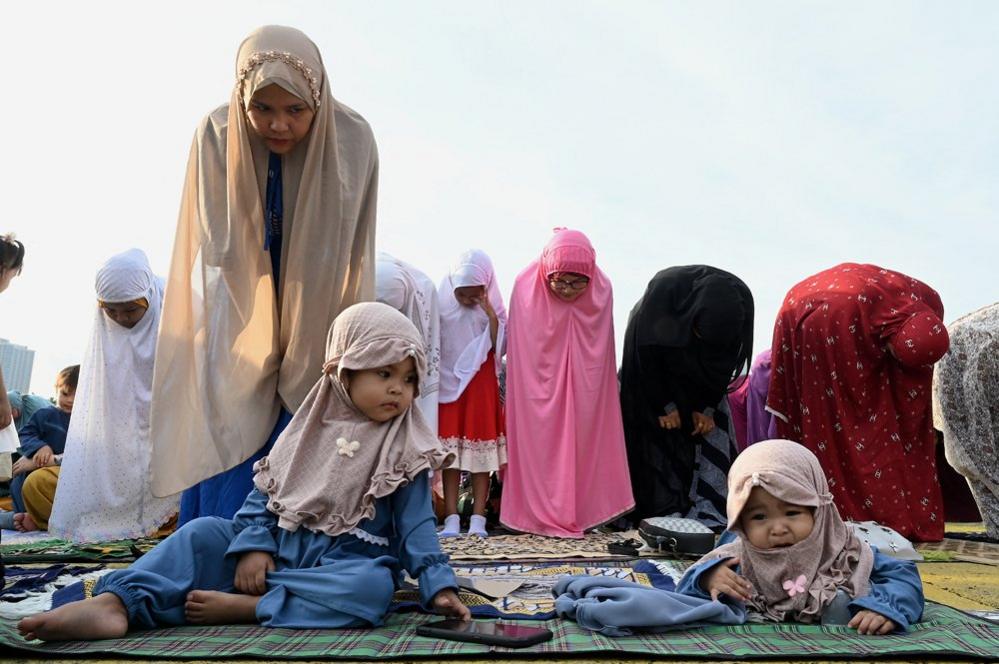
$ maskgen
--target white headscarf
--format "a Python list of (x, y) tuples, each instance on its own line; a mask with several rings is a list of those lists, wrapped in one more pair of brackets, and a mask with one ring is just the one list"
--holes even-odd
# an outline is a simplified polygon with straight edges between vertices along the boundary
[[(373, 298), (378, 157), (373, 135), (365, 119), (335, 99), (318, 48), (304, 33), (290, 27), (266, 26), (253, 32), (240, 46), (230, 102), (208, 116), (197, 131), (189, 159), (168, 286), (154, 381), (155, 398), (152, 415), (153, 485), (157, 496), (178, 492), (241, 463), (263, 447), (282, 406), (294, 413), (314, 384), (324, 357), (326, 333), (337, 314), (349, 305)], [(244, 105), (256, 91), (275, 83), (305, 101), (316, 112), (306, 140), (282, 158), (283, 240), (279, 293), (275, 291), (270, 255), (264, 248), (264, 219), (268, 150), (248, 124)]]
[(109, 259), (96, 274), (96, 299), (109, 303), (131, 302), (144, 297), (149, 306), (141, 320), (131, 330), (111, 320), (97, 305), (90, 344), (83, 359), (49, 530), (54, 536), (79, 542), (93, 542), (143, 537), (154, 533), (179, 507), (179, 495), (155, 499), (150, 488), (150, 455), (149, 424), (154, 360), (163, 298), (163, 282), (153, 274), (144, 253), (136, 248)]
[(423, 337), (427, 361), (425, 375), (420, 375), (420, 395), (416, 403), (429, 427), (436, 433), (438, 429), (438, 397), (440, 374), (440, 320), (436, 285), (428, 276), (414, 267), (384, 252), (378, 252), (376, 264), (376, 300), (390, 306), (404, 314), (416, 327)]
[(501, 369), (501, 359), (505, 353), (507, 314), (491, 260), (484, 251), (473, 249), (463, 253), (449, 273), (442, 281), (438, 290), (442, 333), (439, 401), (443, 404), (457, 401), (486, 359), (492, 347), (488, 316), (479, 306), (471, 307), (461, 305), (453, 295), (456, 288), (470, 286), (485, 286), (488, 299), (496, 313), (499, 323), (496, 342), (495, 367), (498, 376)]

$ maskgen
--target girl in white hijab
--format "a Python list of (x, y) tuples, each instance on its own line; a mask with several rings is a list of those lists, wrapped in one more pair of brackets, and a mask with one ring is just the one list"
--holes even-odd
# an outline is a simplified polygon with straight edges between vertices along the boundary
[(460, 534), (460, 522), (457, 507), (460, 471), (471, 473), (473, 508), (468, 533), (482, 537), (487, 536), (485, 515), (491, 472), (500, 470), (507, 460), (504, 415), (499, 395), (498, 377), (505, 348), (507, 315), (491, 260), (482, 250), (469, 250), (461, 255), (456, 265), (442, 281), (439, 290), (442, 329), (439, 434), (445, 447), (456, 455), (454, 465), (442, 472), (446, 516), (441, 536), (456, 536)]
[(374, 290), (374, 242), (378, 160), (372, 131), (361, 116), (332, 97), (332, 85), (316, 45), (304, 33), (289, 27), (267, 26), (252, 32), (240, 46), (230, 101), (207, 116), (197, 131), (190, 155), (164, 309), (164, 323), (157, 352), (151, 421), (153, 492), (167, 496), (207, 480), (183, 496), (181, 523), (201, 514), (231, 517), (251, 489), (252, 462), (264, 455), (312, 387), (315, 367), (322, 363), (326, 331), (337, 314), (352, 303), (372, 299)]
[(157, 499), (151, 492), (149, 471), (150, 459), (149, 422), (154, 359), (163, 300), (163, 281), (153, 274), (144, 253), (136, 248), (110, 258), (96, 274), (96, 293), (98, 299), (90, 343), (84, 356), (48, 530), (57, 537), (82, 542), (91, 542), (135, 538), (151, 535), (178, 510), (179, 495)]
[(420, 396), (415, 403), (431, 430), (436, 432), (438, 427), (438, 398), (440, 374), (440, 356), (441, 352), (440, 321), (437, 288), (433, 281), (420, 270), (384, 252), (378, 252), (376, 267), (376, 301), (384, 303), (403, 313), (416, 327), (423, 337), (427, 360), (426, 373), (420, 376)]

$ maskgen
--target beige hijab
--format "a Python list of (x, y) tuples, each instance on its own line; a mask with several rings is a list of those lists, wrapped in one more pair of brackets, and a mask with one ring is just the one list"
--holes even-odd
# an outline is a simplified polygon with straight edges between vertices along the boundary
[[(237, 78), (229, 104), (214, 111), (199, 127), (190, 154), (156, 357), (151, 418), (153, 492), (159, 496), (170, 495), (237, 465), (263, 446), (282, 405), (293, 413), (303, 402), (323, 361), (325, 335), (336, 315), (350, 304), (373, 298), (375, 217), (378, 159), (372, 131), (362, 117), (335, 100), (317, 46), (298, 30), (269, 25), (252, 33), (241, 45), (237, 60)], [(279, 295), (275, 290), (269, 255), (264, 248), (264, 213), (268, 151), (247, 123), (244, 106), (255, 91), (274, 82), (309, 103), (316, 113), (307, 141), (283, 158), (284, 238)]]
[[(851, 597), (866, 596), (874, 555), (870, 547), (858, 540), (842, 520), (833, 502), (824, 473), (815, 455), (802, 445), (786, 440), (772, 440), (756, 443), (738, 455), (729, 472), (727, 508), (728, 528), (739, 536), (739, 540), (719, 547), (697, 562), (736, 555), (741, 558), (740, 573), (753, 585), (754, 593), (748, 607), (768, 620), (781, 621), (788, 619), (807, 623), (818, 622), (823, 610), (834, 598), (838, 589), (843, 588)], [(807, 538), (787, 548), (761, 549), (752, 545), (744, 536), (739, 518), (752, 490), (757, 485), (784, 502), (814, 508), (814, 528)]]
[(376, 500), (391, 493), (423, 471), (450, 465), (455, 454), (445, 452), (417, 408), (410, 407), (406, 412), (385, 423), (373, 422), (354, 406), (344, 386), (345, 370), (380, 368), (413, 356), (418, 374), (425, 375), (426, 359), (423, 339), (411, 321), (390, 306), (380, 303), (363, 303), (349, 307), (337, 318), (330, 331), (327, 349), (327, 373), (315, 385), (269, 455), (256, 463), (255, 486), (268, 496), (267, 508), (278, 516), (278, 526), (292, 532), (302, 527), (333, 536), (352, 530), (361, 520), (374, 516)]

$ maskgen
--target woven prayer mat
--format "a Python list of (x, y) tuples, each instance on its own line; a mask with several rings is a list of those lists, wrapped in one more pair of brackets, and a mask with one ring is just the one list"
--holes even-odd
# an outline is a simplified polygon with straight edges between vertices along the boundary
[(748, 659), (841, 658), (847, 659), (882, 658), (950, 657), (992, 659), (999, 653), (999, 625), (938, 604), (928, 604), (923, 622), (914, 626), (908, 634), (896, 636), (859, 636), (850, 628), (787, 624), (753, 624), (731, 627), (710, 627), (653, 635), (611, 638), (583, 630), (571, 620), (552, 620), (539, 623), (555, 633), (554, 641), (518, 650), (420, 637), (415, 634), (415, 626), (437, 618), (417, 613), (390, 614), (382, 627), (375, 629), (323, 630), (270, 629), (254, 626), (185, 627), (133, 632), (125, 638), (91, 642), (42, 643), (22, 641), (12, 621), (0, 621), (0, 646), (46, 655), (126, 655), (130, 657), (181, 659), (256, 658), (279, 659), (435, 659), (482, 656), (490, 653), (512, 656), (580, 655), (662, 657), (685, 657), (735, 660)]
[(638, 536), (636, 531), (618, 533), (588, 533), (581, 539), (557, 538), (526, 534), (520, 535), (496, 535), (485, 538), (473, 537), (439, 537), (441, 547), (450, 557), (452, 561), (546, 560), (592, 559), (596, 558), (625, 560), (629, 556), (613, 555), (609, 553), (607, 546), (610, 542)]
[(64, 540), (54, 539), (9, 543), (3, 543), (0, 548), (5, 564), (76, 562), (131, 562), (153, 548), (161, 540), (148, 538), (136, 540), (125, 540), (87, 544), (76, 544)]
[(920, 552), (950, 552), (953, 556), (953, 560), (980, 563), (992, 565), (999, 565), (999, 544), (984, 542), (946, 538), (940, 542), (928, 543), (920, 543), (915, 545), (916, 550)]
[[(589, 565), (573, 564), (513, 564), (482, 566), (454, 566), (455, 572), (464, 587), (489, 588), (479, 581), (516, 585), (516, 589), (501, 597), (488, 597), (472, 591), (462, 590), (458, 595), (476, 618), (495, 618), (529, 620), (548, 620), (556, 616), (552, 591), (556, 583), (565, 576), (582, 575), (612, 577), (666, 590), (673, 590), (689, 563), (669, 560), (641, 560), (633, 564), (612, 562)], [(419, 611), (419, 592), (405, 589), (396, 591), (390, 611)]]

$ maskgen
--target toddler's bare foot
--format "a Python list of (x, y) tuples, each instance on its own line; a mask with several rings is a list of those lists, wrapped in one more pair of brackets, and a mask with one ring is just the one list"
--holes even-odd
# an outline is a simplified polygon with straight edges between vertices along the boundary
[(71, 640), (89, 640), (118, 638), (124, 636), (128, 629), (128, 618), (126, 610), (120, 599), (112, 593), (103, 593), (92, 598), (69, 603), (51, 611), (24, 618), (18, 624), (18, 630), (27, 640), (38, 639), (48, 641)]
[(40, 529), (28, 512), (14, 514), (14, 521), (15, 529), (22, 532), (30, 532), (38, 530)]
[(217, 625), (222, 624), (257, 623), (256, 608), (261, 596), (248, 595), (216, 591), (194, 590), (188, 594), (185, 606), (185, 616), (188, 622), (195, 624)]

